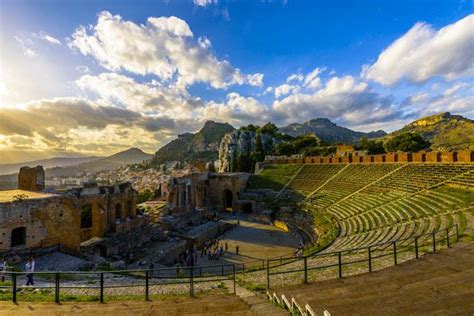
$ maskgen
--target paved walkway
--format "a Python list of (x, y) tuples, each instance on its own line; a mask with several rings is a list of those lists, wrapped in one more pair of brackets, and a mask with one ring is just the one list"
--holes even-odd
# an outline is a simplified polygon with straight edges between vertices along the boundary
[[(297, 240), (291, 234), (271, 225), (253, 222), (245, 219), (240, 219), (240, 226), (233, 229), (220, 238), (220, 242), (223, 246), (226, 242), (228, 245), (228, 249), (220, 260), (213, 260), (209, 261), (206, 256), (202, 258), (198, 254), (198, 265), (220, 265), (226, 263), (239, 264), (243, 263), (247, 265), (256, 266), (261, 265), (263, 260), (282, 256), (285, 257), (292, 256), (295, 249), (299, 244)], [(236, 254), (236, 246), (239, 245), (239, 255)], [(237, 222), (236, 218), (231, 220), (231, 222)]]

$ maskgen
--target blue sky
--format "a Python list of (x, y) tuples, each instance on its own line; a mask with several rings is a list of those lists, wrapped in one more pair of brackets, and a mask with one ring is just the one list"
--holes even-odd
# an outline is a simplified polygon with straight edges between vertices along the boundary
[[(155, 1), (20, 1), (0, 0), (1, 75), (0, 80), (0, 153), (12, 158), (19, 153), (41, 156), (61, 153), (106, 154), (134, 145), (152, 151), (182, 132), (197, 130), (206, 119), (227, 121), (236, 126), (251, 123), (259, 124), (272, 120), (280, 125), (305, 121), (318, 116), (328, 117), (342, 125), (365, 131), (377, 129), (392, 130), (419, 116), (447, 110), (473, 118), (473, 56), (469, 49), (474, 49), (473, 4), (469, 1), (236, 1), (217, 0)], [(51, 112), (42, 124), (29, 126), (40, 113)], [(66, 123), (61, 126), (56, 123), (62, 120)], [(86, 118), (94, 114), (95, 120)]]

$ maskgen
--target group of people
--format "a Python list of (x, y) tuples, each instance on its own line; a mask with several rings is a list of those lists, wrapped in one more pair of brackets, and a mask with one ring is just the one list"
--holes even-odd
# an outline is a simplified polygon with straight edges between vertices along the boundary
[[(204, 245), (201, 250), (201, 257), (207, 256), (208, 260), (219, 260), (219, 259), (224, 253), (224, 249), (223, 245), (219, 243), (219, 239), (212, 239), (214, 240), (207, 241)], [(227, 245), (226, 243), (226, 247), (227, 249)]]
[[(27, 278), (27, 282), (26, 284), (27, 286), (32, 285), (34, 285), (34, 279), (35, 263), (34, 258), (30, 256), (25, 265), (24, 270), (27, 274), (26, 273)], [(0, 274), (1, 282), (5, 282), (7, 271), (8, 266), (7, 262), (4, 258), (0, 258)]]
[(192, 248), (186, 250), (185, 252), (181, 253), (178, 259), (179, 265), (182, 266), (189, 266), (187, 267), (194, 266), (197, 262), (197, 248), (195, 244)]

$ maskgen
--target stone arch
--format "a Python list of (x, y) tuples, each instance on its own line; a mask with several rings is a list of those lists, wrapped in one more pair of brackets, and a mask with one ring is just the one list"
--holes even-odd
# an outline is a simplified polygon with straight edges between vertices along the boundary
[(89, 203), (81, 207), (81, 229), (84, 228), (91, 228), (92, 226), (92, 216), (93, 218), (92, 209), (92, 204)]
[(398, 154), (394, 154), (393, 158), (394, 160), (394, 162), (398, 162)]
[(340, 157), (338, 157), (338, 162), (337, 160), (338, 163), (342, 163), (342, 158)]
[(322, 159), (324, 158), (320, 158), (320, 163), (323, 163), (324, 160)]
[(128, 217), (133, 218), (135, 214), (134, 214), (132, 205), (133, 205), (132, 201), (130, 200), (129, 199), (126, 203), (126, 212)]
[(231, 190), (227, 189), (226, 188), (223, 192), (223, 205), (225, 209), (232, 208), (233, 204), (233, 194)]
[(313, 163), (314, 165), (315, 161), (312, 157), (311, 162), (312, 163)]
[(115, 206), (115, 220), (119, 219), (120, 221), (122, 218), (122, 208), (120, 203), (116, 203)]
[(26, 245), (26, 227), (15, 227), (11, 232), (11, 248), (21, 246)]
[(362, 163), (363, 163), (363, 159), (364, 161), (363, 156), (359, 156), (359, 162)]
[(385, 163), (386, 161), (386, 156), (384, 155), (382, 155), (382, 162)]
[(458, 162), (458, 152), (455, 151), (451, 154), (453, 154), (452, 158), (453, 160), (453, 162)]
[(427, 154), (423, 153), (421, 155), (421, 160), (422, 162), (426, 162), (426, 155)]
[(370, 156), (370, 161), (372, 164), (375, 160), (375, 157), (374, 156)]
[[(442, 156), (441, 152), (437, 152), (436, 155), (436, 162), (441, 162), (442, 160)], [(454, 152), (453, 154), (453, 160), (454, 158)]]

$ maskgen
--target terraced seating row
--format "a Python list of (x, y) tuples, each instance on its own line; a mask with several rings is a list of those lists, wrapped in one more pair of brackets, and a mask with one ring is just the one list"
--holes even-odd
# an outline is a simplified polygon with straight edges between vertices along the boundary
[(309, 198), (316, 207), (325, 208), (351, 194), (363, 188), (373, 182), (402, 166), (398, 164), (350, 164), (335, 177), (328, 182)]
[(347, 215), (348, 213), (343, 207), (342, 203), (332, 207), (331, 211), (340, 221), (340, 237), (331, 246), (328, 250), (341, 249), (347, 249), (357, 247), (365, 247), (375, 243), (392, 241), (401, 238), (407, 238), (437, 229), (442, 229), (457, 223), (462, 233), (466, 228), (468, 214), (474, 213), (474, 191), (460, 188), (453, 188), (448, 185), (405, 197), (374, 208), (360, 212), (354, 215)]
[(341, 164), (322, 164), (316, 165), (308, 164), (303, 166), (301, 170), (292, 181), (288, 185), (287, 189), (299, 192), (306, 196), (308, 195), (321, 186), (325, 182), (346, 166), (347, 165)]
[(276, 191), (280, 191), (290, 180), (293, 175), (301, 168), (302, 164), (275, 164), (266, 166), (260, 174), (256, 175), (252, 175), (249, 180), (248, 187), (249, 190), (264, 189), (270, 189)]

